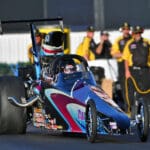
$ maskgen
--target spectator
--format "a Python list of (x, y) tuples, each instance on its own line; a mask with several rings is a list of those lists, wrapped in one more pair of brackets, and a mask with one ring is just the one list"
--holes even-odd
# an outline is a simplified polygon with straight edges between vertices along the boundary
[[(36, 48), (38, 51), (39, 52), (40, 52), (42, 40), (42, 35), (38, 30), (35, 32), (35, 36)], [(33, 52), (33, 48), (31, 43), (28, 47), (28, 54), (29, 62), (34, 63)]]
[[(125, 59), (125, 76), (126, 78), (130, 78), (132, 76), (135, 80), (137, 84), (137, 85), (141, 90), (145, 90), (150, 89), (150, 47), (149, 42), (147, 39), (143, 38), (141, 34), (144, 32), (143, 28), (139, 26), (137, 26), (132, 29), (132, 31), (133, 39), (130, 40), (125, 47), (123, 54), (123, 58)], [(132, 83), (130, 82), (128, 83), (129, 91), (128, 89), (130, 104), (131, 110), (132, 112), (132, 107), (135, 104), (134, 97), (135, 88), (134, 88)]]
[(87, 29), (87, 33), (86, 38), (85, 36), (82, 42), (83, 43), (80, 43), (76, 51), (76, 55), (77, 54), (84, 57), (86, 60), (94, 60), (95, 58), (95, 57), (92, 51), (96, 48), (96, 45), (94, 39), (93, 40), (95, 30), (94, 30), (93, 26), (89, 26)]
[(112, 45), (109, 39), (109, 33), (106, 31), (102, 31), (100, 34), (100, 43), (97, 44), (97, 48), (96, 49), (95, 48), (93, 52), (95, 55), (95, 59), (106, 58), (111, 58), (112, 57), (111, 54), (111, 47)]
[(124, 106), (123, 106), (126, 111), (127, 111), (128, 106), (126, 105), (128, 105), (127, 101), (125, 97), (125, 72), (124, 61), (122, 57), (124, 48), (127, 42), (131, 39), (130, 30), (130, 24), (126, 22), (120, 27), (120, 31), (122, 32), (122, 36), (118, 37), (114, 43), (112, 47), (111, 53), (114, 58), (116, 58), (116, 59), (118, 63), (118, 80), (121, 86), (122, 96), (122, 100), (123, 98), (122, 102)]

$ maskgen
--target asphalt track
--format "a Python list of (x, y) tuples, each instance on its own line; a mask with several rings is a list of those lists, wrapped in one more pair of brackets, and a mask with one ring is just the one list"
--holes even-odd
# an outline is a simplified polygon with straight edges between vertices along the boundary
[(97, 139), (96, 143), (92, 144), (88, 142), (87, 141), (85, 136), (83, 134), (82, 136), (76, 135), (65, 135), (58, 133), (51, 133), (44, 130), (29, 127), (27, 131), (27, 134), (23, 135), (0, 135), (0, 150), (81, 150), (131, 150), (149, 150), (150, 148), (150, 137), (147, 143), (141, 143), (137, 135), (128, 135), (115, 137), (113, 136), (99, 136)]

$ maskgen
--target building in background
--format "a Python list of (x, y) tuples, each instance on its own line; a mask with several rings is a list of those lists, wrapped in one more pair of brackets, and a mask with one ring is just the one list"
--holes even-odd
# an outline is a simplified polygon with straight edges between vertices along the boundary
[[(95, 26), (97, 30), (104, 29), (115, 29), (119, 27), (122, 22), (127, 21), (134, 25), (140, 25), (144, 27), (149, 28), (150, 26), (149, 17), (150, 19), (150, 1), (148, 0), (136, 1), (138, 0), (113, 0), (115, 1), (109, 0), (64, 0), (66, 1), (60, 0), (22, 0), (24, 1), (16, 0), (11, 1), (9, 0), (1, 0), (0, 3), (0, 18), (1, 20), (24, 19), (31, 19), (44, 18), (55, 17), (60, 16), (64, 18), (64, 21), (67, 26), (71, 27), (72, 30), (77, 31), (85, 29), (85, 26), (90, 25), (91, 25)], [(20, 26), (15, 26), (12, 28), (17, 31), (22, 30), (22, 27), (25, 31), (25, 28)], [(9, 29), (10, 31), (13, 29)]]

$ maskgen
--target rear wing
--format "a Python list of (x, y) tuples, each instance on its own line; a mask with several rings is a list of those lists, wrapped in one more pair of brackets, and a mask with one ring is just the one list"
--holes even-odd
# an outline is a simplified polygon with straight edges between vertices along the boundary
[(32, 24), (40, 22), (51, 22), (58, 21), (59, 24), (62, 30), (63, 30), (63, 18), (62, 17), (58, 17), (56, 18), (49, 18), (39, 19), (35, 19), (21, 20), (3, 20), (5, 21), (0, 20), (0, 33), (3, 33), (2, 25), (5, 24), (20, 23), (25, 23)]
[(0, 21), (0, 34), (4, 33), (3, 32), (3, 24), (9, 24), (24, 23), (28, 23), (26, 24), (30, 26), (31, 39), (32, 41), (33, 50), (34, 60), (35, 68), (37, 76), (37, 80), (39, 77), (40, 67), (40, 63), (37, 49), (35, 39), (36, 23), (45, 22), (58, 22), (59, 25), (62, 31), (63, 31), (63, 18), (59, 17), (55, 18), (54, 18), (38, 19), (22, 20), (12, 20)]

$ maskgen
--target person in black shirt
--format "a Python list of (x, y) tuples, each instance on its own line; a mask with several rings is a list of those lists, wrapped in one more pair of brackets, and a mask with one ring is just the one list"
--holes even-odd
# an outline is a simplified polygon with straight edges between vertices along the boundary
[[(148, 91), (146, 90), (150, 89), (150, 44), (148, 39), (142, 37), (142, 32), (143, 34), (144, 30), (141, 26), (136, 26), (132, 28), (132, 37), (134, 37), (130, 40), (129, 40), (124, 49), (123, 56), (122, 56), (125, 61), (125, 77), (129, 80), (132, 76), (135, 80), (137, 85), (137, 87), (143, 91)], [(130, 101), (130, 105), (129, 110), (131, 109), (131, 113), (132, 111), (133, 110), (133, 115), (134, 113), (134, 109), (133, 109), (135, 105), (135, 100), (137, 100), (137, 98), (135, 98), (135, 93), (139, 93), (137, 94), (144, 99), (146, 99), (148, 103), (149, 106), (150, 104), (150, 93), (144, 94), (143, 94), (136, 92), (136, 89), (130, 79), (128, 82), (128, 91), (129, 95), (128, 96)]]
[(106, 31), (102, 31), (100, 34), (100, 43), (98, 43), (96, 48), (94, 52), (95, 56), (95, 59), (108, 58), (112, 58), (111, 53), (111, 51), (110, 53), (112, 45), (109, 39), (109, 33)]
[(124, 22), (119, 29), (121, 31), (122, 35), (119, 36), (115, 41), (112, 46), (112, 50), (111, 51), (112, 57), (116, 59), (117, 60), (118, 68), (118, 80), (120, 85), (121, 91), (120, 102), (122, 105), (123, 109), (127, 112), (128, 112), (128, 106), (129, 108), (128, 103), (126, 98), (125, 81), (125, 68), (124, 61), (122, 57), (123, 55), (124, 49), (128, 41), (131, 40), (132, 37), (130, 33), (131, 29), (130, 31), (131, 27), (130, 24), (128, 22)]

